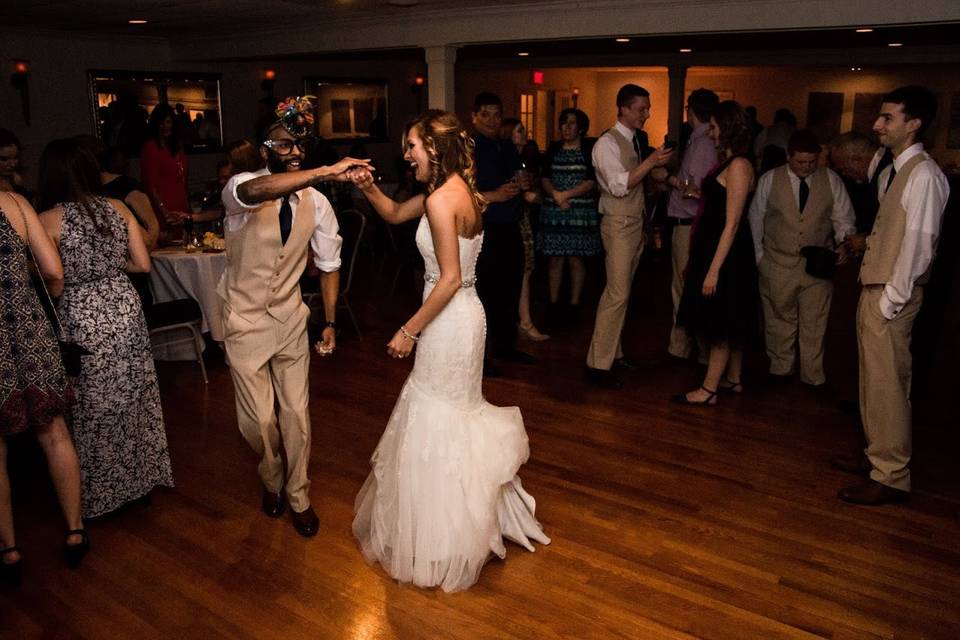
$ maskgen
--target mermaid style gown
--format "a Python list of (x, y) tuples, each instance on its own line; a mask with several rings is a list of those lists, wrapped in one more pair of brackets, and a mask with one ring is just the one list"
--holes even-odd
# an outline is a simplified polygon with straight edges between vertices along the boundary
[[(371, 460), (372, 470), (357, 496), (353, 531), (368, 562), (378, 562), (395, 579), (424, 587), (439, 586), (448, 593), (473, 586), (491, 553), (505, 557), (504, 537), (534, 552), (532, 541), (550, 544), (535, 516), (535, 501), (523, 488), (516, 472), (529, 456), (529, 445), (518, 407), (496, 407), (486, 402), (481, 390), (486, 318), (474, 286), (476, 261), (482, 245), (482, 233), (473, 239), (459, 238), (462, 287), (437, 317), (423, 330), (417, 346), (414, 365)], [(427, 216), (422, 217), (415, 238), (426, 267), (424, 300), (440, 276)]]

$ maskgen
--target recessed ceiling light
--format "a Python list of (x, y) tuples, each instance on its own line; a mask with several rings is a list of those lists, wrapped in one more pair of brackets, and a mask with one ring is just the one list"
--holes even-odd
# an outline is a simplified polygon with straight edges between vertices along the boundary
[(529, 52), (518, 52), (518, 54), (517, 55), (521, 57), (525, 57), (529, 56)]
[(129, 21), (128, 19), (128, 24), (137, 25), (143, 24), (147, 24), (148, 22), (147, 20), (143, 19), (130, 19)]
[(869, 28), (863, 27), (865, 28), (859, 28), (854, 31), (857, 33), (870, 33), (874, 31), (874, 29), (873, 28)]
[(888, 46), (891, 47), (902, 47), (903, 45), (904, 44), (900, 43), (896, 42), (898, 43), (889, 43)]
[(679, 51), (682, 53), (691, 53), (692, 51), (692, 49), (688, 48), (681, 48)]
[(625, 43), (630, 42), (630, 38), (622, 37), (621, 38), (617, 38), (616, 37), (615, 42), (621, 43)]

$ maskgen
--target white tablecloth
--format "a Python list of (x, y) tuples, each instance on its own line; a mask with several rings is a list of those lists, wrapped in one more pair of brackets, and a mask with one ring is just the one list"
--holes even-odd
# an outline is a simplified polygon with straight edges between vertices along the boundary
[[(180, 299), (192, 298), (198, 302), (203, 315), (202, 330), (210, 333), (212, 338), (220, 343), (225, 339), (220, 298), (215, 290), (226, 267), (226, 257), (224, 253), (187, 252), (181, 248), (157, 249), (151, 253), (152, 265), (150, 280), (151, 290), (156, 303)], [(183, 359), (193, 359), (193, 351), (188, 344), (169, 349), (158, 349), (155, 354), (160, 359), (178, 360)]]

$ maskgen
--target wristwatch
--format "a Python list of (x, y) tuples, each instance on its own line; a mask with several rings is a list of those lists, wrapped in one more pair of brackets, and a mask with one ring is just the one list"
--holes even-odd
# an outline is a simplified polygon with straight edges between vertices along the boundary
[(323, 324), (323, 328), (331, 328), (335, 330), (337, 329), (337, 325), (336, 322), (332, 321), (325, 321)]

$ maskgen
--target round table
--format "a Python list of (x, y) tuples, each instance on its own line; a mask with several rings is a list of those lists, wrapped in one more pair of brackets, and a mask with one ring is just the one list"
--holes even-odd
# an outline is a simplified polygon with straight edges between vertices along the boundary
[[(152, 263), (150, 286), (155, 302), (160, 303), (180, 299), (193, 298), (199, 305), (203, 315), (202, 331), (209, 332), (216, 342), (224, 341), (224, 330), (222, 314), (222, 301), (216, 290), (226, 266), (226, 253), (187, 252), (181, 247), (156, 249), (151, 253)], [(182, 348), (157, 348), (156, 353), (158, 359), (169, 360), (194, 360), (192, 348), (187, 345)]]

